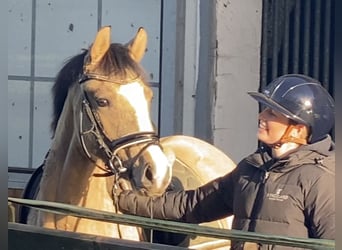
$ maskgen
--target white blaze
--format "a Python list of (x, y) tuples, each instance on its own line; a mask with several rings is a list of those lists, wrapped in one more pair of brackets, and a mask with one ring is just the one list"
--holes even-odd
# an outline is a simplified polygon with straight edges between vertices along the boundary
[(120, 86), (120, 88), (118, 93), (126, 98), (127, 102), (128, 101), (135, 111), (137, 117), (138, 125), (140, 131), (153, 131), (153, 127), (151, 122), (149, 113), (148, 104), (144, 94), (144, 89), (142, 85), (137, 82), (132, 82), (134, 83), (127, 84)]
[[(121, 86), (118, 93), (126, 98), (135, 111), (137, 118), (139, 130), (143, 132), (150, 131), (154, 131), (154, 129), (150, 119), (150, 116), (148, 104), (144, 94), (144, 89), (139, 82), (135, 82)], [(163, 177), (171, 171), (171, 166), (172, 164), (159, 147), (155, 145), (151, 145), (147, 150), (153, 157), (156, 167), (154, 175), (155, 180), (157, 186), (162, 185)]]

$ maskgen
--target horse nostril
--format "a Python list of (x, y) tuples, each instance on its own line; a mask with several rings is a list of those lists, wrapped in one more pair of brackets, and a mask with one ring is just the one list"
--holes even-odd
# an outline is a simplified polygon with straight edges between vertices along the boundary
[(145, 173), (145, 177), (150, 181), (154, 180), (153, 179), (153, 174), (151, 170), (151, 168), (148, 164), (146, 167)]

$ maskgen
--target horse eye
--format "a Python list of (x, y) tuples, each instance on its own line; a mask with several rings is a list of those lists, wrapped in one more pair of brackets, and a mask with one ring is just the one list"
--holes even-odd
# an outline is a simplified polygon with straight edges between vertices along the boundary
[(109, 101), (106, 99), (98, 99), (96, 100), (98, 105), (98, 106), (103, 107), (105, 107), (109, 105)]

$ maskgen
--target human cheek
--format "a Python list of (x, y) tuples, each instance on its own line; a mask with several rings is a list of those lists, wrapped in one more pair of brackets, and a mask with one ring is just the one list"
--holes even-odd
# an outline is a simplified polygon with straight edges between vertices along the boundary
[(257, 132), (257, 136), (259, 140), (263, 140), (264, 138), (268, 137), (268, 133), (269, 133), (268, 129), (267, 122), (263, 120), (259, 120), (258, 130)]

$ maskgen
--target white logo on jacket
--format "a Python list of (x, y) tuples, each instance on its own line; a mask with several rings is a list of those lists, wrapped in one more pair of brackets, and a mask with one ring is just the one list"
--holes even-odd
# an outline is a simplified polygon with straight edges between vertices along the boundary
[(288, 199), (288, 195), (285, 194), (281, 195), (281, 193), (283, 189), (279, 188), (278, 188), (275, 193), (267, 193), (266, 198), (268, 198), (270, 200), (279, 201), (283, 201)]

